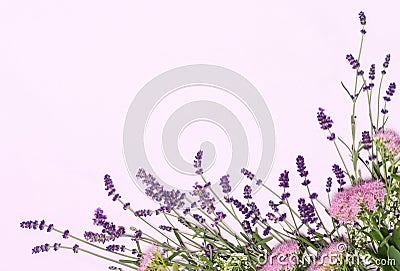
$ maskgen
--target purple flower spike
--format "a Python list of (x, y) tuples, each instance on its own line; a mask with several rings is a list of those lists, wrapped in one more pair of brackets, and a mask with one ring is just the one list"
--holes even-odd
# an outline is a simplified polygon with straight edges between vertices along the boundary
[(316, 222), (317, 220), (316, 213), (315, 215), (315, 210), (312, 204), (308, 203), (308, 204), (305, 203), (305, 199), (304, 198), (300, 198), (298, 201), (299, 214), (303, 224), (309, 223), (312, 224)]
[(333, 122), (330, 117), (325, 114), (324, 112), (325, 110), (321, 108), (319, 108), (319, 112), (317, 113), (317, 117), (318, 121), (321, 126), (321, 129), (326, 130), (330, 129), (332, 126)]
[(337, 179), (337, 181), (340, 186), (340, 188), (338, 190), (339, 192), (343, 190), (342, 186), (347, 182), (344, 180), (345, 176), (343, 170), (336, 164), (335, 163), (332, 167), (332, 170), (335, 175)]
[(385, 58), (385, 60), (383, 64), (383, 68), (384, 68), (381, 73), (384, 75), (386, 74), (386, 69), (388, 68), (390, 61), (390, 56), (391, 58), (390, 54), (387, 54)]
[(242, 222), (243, 231), (244, 230), (246, 234), (251, 234), (252, 232), (252, 231), (249, 221), (245, 220)]
[(368, 131), (364, 131), (363, 133), (362, 131), (362, 139), (361, 143), (365, 146), (363, 147), (365, 150), (369, 150), (372, 146), (372, 140)]
[(215, 208), (214, 204), (215, 200), (215, 198), (211, 196), (211, 194), (208, 189), (211, 185), (210, 181), (203, 186), (199, 184), (198, 185), (197, 181), (193, 187), (194, 189), (189, 193), (193, 196), (197, 196), (197, 203), (200, 204), (200, 207), (202, 210), (207, 209), (207, 213), (210, 214), (214, 212)]
[(359, 17), (361, 25), (364, 26), (366, 25), (366, 17), (363, 11), (359, 12)]
[(336, 133), (332, 133), (326, 138), (330, 141), (334, 141), (336, 137), (335, 134)]
[(251, 187), (248, 185), (247, 184), (244, 188), (244, 198), (247, 199), (251, 199), (252, 197), (251, 195), (252, 191)]
[(57, 243), (56, 243), (52, 246), (50, 246), (50, 245), (46, 243), (46, 244), (34, 247), (32, 250), (32, 254), (38, 254), (36, 253), (46, 252), (50, 251), (51, 248), (53, 248), (55, 252), (56, 251), (60, 248), (61, 244)]
[(178, 190), (167, 190), (157, 181), (155, 177), (150, 174), (147, 174), (144, 169), (140, 168), (136, 176), (146, 187), (145, 191), (146, 195), (153, 199), (154, 201), (161, 202), (169, 209), (176, 208), (182, 208), (185, 204), (184, 200), (185, 196), (185, 193), (182, 193)]
[(359, 61), (352, 56), (352, 54), (348, 54), (347, 56), (346, 54), (346, 58), (349, 62), (353, 69), (357, 69), (361, 66), (360, 65)]
[(69, 230), (65, 230), (62, 236), (64, 239), (67, 239), (69, 235)]
[(196, 155), (195, 158), (194, 163), (194, 167), (196, 170), (196, 172), (195, 173), (199, 175), (203, 174), (202, 164), (202, 160), (203, 152), (202, 150), (199, 150)]
[(396, 84), (393, 82), (391, 83), (390, 83), (387, 92), (386, 90), (386, 94), (389, 96), (384, 96), (383, 99), (387, 102), (388, 102), (392, 99), (389, 97), (393, 96), (394, 93), (396, 88)]
[(288, 177), (289, 172), (285, 170), (283, 173), (282, 172), (279, 178), (279, 182), (280, 182), (279, 186), (285, 188), (289, 188), (289, 175)]
[(330, 177), (328, 177), (326, 185), (326, 191), (328, 194), (331, 190), (332, 184), (332, 178)]
[(369, 78), (371, 81), (375, 79), (375, 64), (372, 64), (370, 68), (369, 74)]
[(229, 175), (225, 175), (220, 178), (221, 183), (220, 181), (220, 186), (222, 187), (223, 191), (223, 193), (230, 193), (232, 189), (231, 188), (229, 179)]
[(79, 245), (75, 244), (72, 249), (74, 253), (78, 253), (78, 251)]
[(107, 217), (108, 216), (104, 215), (104, 211), (100, 208), (97, 208), (95, 211), (94, 216), (95, 218), (93, 220), (93, 224), (96, 225), (103, 225), (107, 218)]
[(241, 171), (241, 173), (249, 179), (252, 180), (255, 178), (255, 174), (254, 174), (248, 170), (244, 168), (242, 168)]
[(318, 194), (317, 193), (313, 193), (310, 195), (310, 199), (317, 199), (318, 198)]

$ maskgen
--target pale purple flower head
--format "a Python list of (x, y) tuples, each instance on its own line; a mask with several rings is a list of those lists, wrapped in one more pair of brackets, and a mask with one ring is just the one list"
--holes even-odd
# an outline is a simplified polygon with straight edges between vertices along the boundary
[(273, 249), (271, 254), (268, 256), (266, 264), (262, 267), (261, 271), (272, 271), (289, 270), (293, 269), (296, 263), (294, 255), (299, 251), (299, 247), (296, 241), (288, 240), (278, 245)]
[(387, 129), (377, 132), (374, 136), (374, 140), (378, 142), (383, 144), (393, 156), (395, 156), (399, 154), (400, 150), (400, 137), (398, 133), (393, 130)]
[(372, 180), (355, 186), (340, 192), (333, 198), (329, 212), (332, 217), (336, 218), (339, 222), (344, 223), (353, 222), (357, 220), (357, 216), (361, 211), (361, 207), (371, 211), (377, 210), (376, 203), (382, 201), (385, 197), (386, 193), (384, 188), (384, 184), (380, 181), (376, 180)]
[(157, 249), (155, 245), (154, 245), (149, 248), (144, 256), (140, 266), (138, 270), (139, 271), (145, 271), (146, 269), (154, 258), (154, 253), (156, 250)]

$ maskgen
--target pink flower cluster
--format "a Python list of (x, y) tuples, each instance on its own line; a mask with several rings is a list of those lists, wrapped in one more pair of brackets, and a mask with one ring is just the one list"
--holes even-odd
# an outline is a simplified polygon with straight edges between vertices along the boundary
[(270, 271), (291, 270), (295, 266), (296, 262), (296, 258), (292, 258), (291, 256), (295, 255), (299, 248), (298, 244), (294, 241), (289, 240), (282, 243), (278, 245), (273, 249), (271, 254), (268, 256), (267, 261), (260, 271)]
[(334, 242), (329, 245), (329, 246), (322, 250), (315, 262), (312, 263), (307, 269), (307, 271), (325, 271), (334, 270), (340, 263), (342, 259), (340, 258), (342, 254), (346, 251), (347, 247), (346, 243), (340, 242)]
[(400, 151), (400, 136), (395, 131), (388, 129), (380, 131), (374, 135), (374, 139), (376, 140), (380, 140), (393, 156), (396, 156)]
[(156, 246), (152, 245), (154, 246), (150, 247), (146, 254), (145, 254), (140, 266), (138, 270), (139, 271), (146, 271), (146, 269), (151, 262), (154, 258), (154, 253), (156, 250), (157, 249)]
[(386, 193), (383, 182), (376, 180), (370, 180), (372, 181), (365, 182), (338, 193), (332, 200), (331, 205), (329, 212), (332, 217), (336, 218), (339, 222), (344, 223), (352, 222), (357, 220), (357, 216), (360, 212), (362, 207), (366, 208), (367, 210), (374, 211), (376, 210), (376, 202), (381, 201), (385, 198)]

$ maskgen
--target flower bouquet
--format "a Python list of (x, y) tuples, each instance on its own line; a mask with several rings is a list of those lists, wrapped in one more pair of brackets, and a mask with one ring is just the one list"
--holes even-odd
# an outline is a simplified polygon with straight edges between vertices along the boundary
[[(93, 225), (97, 227), (98, 231), (87, 231), (80, 237), (43, 220), (24, 221), (19, 225), (24, 228), (56, 233), (60, 235), (62, 242), (35, 246), (32, 250), (32, 254), (61, 250), (69, 250), (74, 253), (88, 253), (110, 262), (109, 270), (131, 269), (143, 271), (214, 270), (229, 271), (252, 270), (272, 271), (289, 270), (400, 270), (400, 224), (399, 220), (400, 182), (399, 164), (400, 158), (400, 136), (393, 130), (387, 128), (388, 107), (396, 88), (395, 83), (391, 83), (385, 89), (384, 79), (390, 60), (390, 55), (386, 56), (380, 73), (376, 74), (376, 66), (372, 64), (367, 75), (361, 67), (360, 59), (365, 36), (366, 15), (360, 11), (359, 16), (361, 27), (361, 42), (359, 51), (356, 56), (349, 54), (345, 57), (354, 71), (355, 85), (350, 89), (345, 83), (341, 83), (348, 96), (353, 111), (350, 118), (351, 142), (347, 143), (334, 132), (333, 121), (321, 107), (317, 112), (317, 121), (338, 153), (340, 164), (333, 164), (332, 169), (335, 179), (328, 177), (326, 183), (326, 195), (322, 197), (313, 191), (313, 186), (309, 178), (304, 157), (299, 155), (296, 160), (297, 172), (304, 188), (304, 195), (294, 200), (289, 188), (289, 172), (285, 170), (278, 179), (280, 191), (273, 190), (247, 168), (240, 169), (243, 175), (269, 192), (273, 197), (268, 203), (269, 212), (265, 213), (259, 209), (259, 203), (253, 201), (251, 187), (247, 184), (240, 199), (233, 195), (229, 175), (220, 177), (220, 188), (224, 195), (223, 199), (218, 197), (202, 168), (203, 150), (196, 153), (193, 169), (200, 179), (194, 185), (189, 197), (177, 190), (166, 190), (154, 176), (141, 167), (135, 177), (145, 185), (147, 195), (160, 205), (157, 209), (138, 209), (122, 198), (109, 175), (104, 176), (105, 189), (111, 199), (148, 227), (120, 226), (112, 222), (100, 207), (94, 211)], [(360, 134), (356, 129), (356, 111), (361, 95), (366, 95), (369, 124)], [(351, 160), (347, 161), (340, 148), (345, 149)], [(155, 225), (153, 217), (163, 221), (162, 225)]]

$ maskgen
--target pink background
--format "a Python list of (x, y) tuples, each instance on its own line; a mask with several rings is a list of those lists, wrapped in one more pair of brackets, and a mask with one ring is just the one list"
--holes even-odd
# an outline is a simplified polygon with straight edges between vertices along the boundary
[[(165, 1), (142, 3), (131, 1), (0, 1), (0, 53), (1, 133), (2, 219), (1, 270), (106, 270), (108, 263), (86, 255), (75, 255), (67, 250), (31, 256), (31, 248), (38, 244), (60, 240), (55, 233), (36, 232), (20, 229), (19, 221), (43, 218), (61, 228), (81, 236), (85, 229), (93, 230), (91, 218), (94, 209), (101, 206), (117, 224), (136, 225), (135, 220), (109, 199), (104, 192), (102, 177), (106, 173), (111, 174), (119, 191), (137, 208), (151, 208), (156, 206), (142, 194), (133, 183), (126, 170), (122, 150), (122, 136), (125, 114), (134, 95), (143, 85), (162, 72), (182, 65), (204, 63), (219, 65), (236, 71), (251, 81), (262, 93), (274, 118), (277, 140), (275, 161), (268, 181), (276, 186), (278, 176), (285, 169), (291, 171), (291, 184), (302, 182), (296, 176), (295, 159), (298, 154), (304, 154), (311, 176), (313, 187), (319, 191), (324, 190), (326, 176), (332, 176), (331, 165), (339, 162), (332, 145), (326, 139), (326, 134), (319, 129), (316, 119), (317, 107), (323, 106), (335, 121), (334, 131), (349, 138), (350, 101), (340, 86), (341, 79), (349, 85), (353, 83), (353, 73), (345, 59), (347, 53), (357, 54), (360, 29), (357, 12), (364, 10), (367, 16), (367, 33), (362, 64), (366, 71), (371, 63), (376, 63), (378, 74), (385, 55), (390, 52), (392, 59), (384, 88), (400, 77), (400, 45), (397, 1), (368, 2), (364, 1), (337, 1), (333, 4), (321, 1), (252, 1), (248, 4), (231, 1)], [(389, 106), (391, 120), (388, 125), (398, 129), (399, 107), (400, 99), (397, 94)], [(362, 119), (366, 112), (364, 107), (359, 111), (361, 123), (357, 136), (367, 127)], [(264, 193), (255, 195), (260, 202), (268, 201)], [(194, 148), (187, 141), (188, 148)]]

